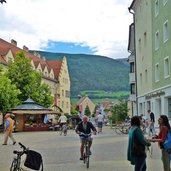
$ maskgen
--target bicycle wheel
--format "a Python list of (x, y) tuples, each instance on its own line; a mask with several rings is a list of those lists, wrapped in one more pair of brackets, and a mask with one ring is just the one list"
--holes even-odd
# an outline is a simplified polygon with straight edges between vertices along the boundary
[(122, 126), (121, 130), (120, 131), (124, 134), (128, 134), (129, 132), (129, 127), (125, 126)]
[(86, 160), (86, 156), (84, 151), (83, 158), (83, 162), (85, 165)]
[(63, 132), (65, 137), (67, 134), (67, 128), (64, 128)]
[(122, 134), (121, 130), (119, 126), (115, 126), (115, 132), (120, 135), (121, 134)]
[(17, 169), (17, 163), (15, 159), (14, 159), (11, 165), (10, 170), (11, 171), (18, 171), (20, 169)]
[(90, 147), (86, 146), (86, 165), (88, 169), (89, 167), (89, 148)]

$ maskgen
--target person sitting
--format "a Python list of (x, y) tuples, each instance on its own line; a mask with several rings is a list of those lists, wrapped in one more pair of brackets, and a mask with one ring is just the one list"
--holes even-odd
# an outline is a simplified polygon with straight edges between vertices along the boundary
[[(80, 156), (81, 154), (80, 160), (83, 160), (84, 147), (85, 139), (86, 139), (85, 136), (84, 136), (80, 133), (86, 134), (90, 134), (92, 130), (93, 132), (93, 133), (95, 136), (97, 131), (96, 129), (91, 122), (88, 121), (88, 117), (85, 115), (83, 115), (81, 123), (80, 121), (77, 126), (75, 132), (76, 130), (77, 135), (78, 133), (80, 137), (80, 144), (81, 142), (80, 149)], [(92, 137), (90, 137), (89, 146), (89, 151), (92, 145)], [(91, 156), (91, 152), (90, 150), (90, 154)]]

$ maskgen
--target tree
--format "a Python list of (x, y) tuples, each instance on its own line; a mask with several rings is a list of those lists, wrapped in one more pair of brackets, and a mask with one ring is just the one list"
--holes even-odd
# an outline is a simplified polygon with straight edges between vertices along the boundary
[(123, 99), (119, 100), (119, 103), (114, 106), (111, 107), (107, 110), (110, 111), (112, 112), (112, 122), (115, 123), (117, 121), (123, 121), (127, 115), (129, 110), (127, 106), (127, 100), (124, 100)]
[(85, 115), (90, 116), (91, 114), (90, 110), (88, 105), (87, 105), (84, 112)]
[(16, 58), (15, 61), (9, 61), (7, 69), (8, 69), (6, 74), (11, 81), (11, 83), (15, 85), (21, 92), (21, 93), (18, 97), (20, 101), (24, 101), (29, 97), (30, 97), (40, 105), (44, 106), (45, 107), (49, 107), (53, 102), (53, 98), (51, 95), (50, 88), (45, 83), (41, 84), (41, 75), (36, 71), (32, 69), (31, 63), (29, 58), (25, 57), (24, 53), (23, 52), (19, 52), (16, 54)]
[(4, 74), (4, 72), (2, 68), (2, 66), (0, 66), (0, 112), (1, 110), (3, 114), (4, 114), (12, 108), (19, 104), (19, 102), (18, 98), (17, 98), (20, 93), (20, 92), (16, 87), (16, 86), (11, 84), (11, 80), (7, 78)]

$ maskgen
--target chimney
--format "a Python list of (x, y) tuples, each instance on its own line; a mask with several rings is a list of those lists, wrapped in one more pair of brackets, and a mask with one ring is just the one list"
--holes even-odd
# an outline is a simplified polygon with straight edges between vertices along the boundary
[(37, 52), (35, 50), (33, 54), (38, 57), (40, 58), (40, 54)]
[(24, 51), (28, 52), (29, 50), (29, 48), (24, 45), (23, 48)]
[(16, 41), (13, 39), (11, 39), (11, 44), (15, 46), (17, 46), (17, 41)]

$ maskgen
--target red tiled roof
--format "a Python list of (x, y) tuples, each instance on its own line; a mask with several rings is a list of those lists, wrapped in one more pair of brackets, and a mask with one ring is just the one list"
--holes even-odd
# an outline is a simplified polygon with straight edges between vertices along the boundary
[(62, 60), (50, 60), (46, 62), (48, 63), (48, 65), (52, 67), (54, 70), (55, 78), (56, 80), (59, 76), (60, 71), (62, 63)]
[(113, 103), (111, 102), (101, 102), (100, 104), (103, 108), (107, 108), (111, 106), (110, 105)]
[(35, 67), (37, 67), (39, 63), (40, 63), (40, 64), (42, 68), (42, 71), (47, 65), (48, 71), (50, 71), (52, 67), (53, 68), (55, 76), (55, 79), (58, 79), (59, 74), (62, 62), (62, 60), (58, 61), (56, 60), (50, 61), (46, 61), (30, 53), (25, 51), (10, 43), (0, 38), (0, 62), (4, 62), (3, 56), (5, 56), (8, 52), (11, 48), (11, 50), (13, 54), (14, 58), (16, 58), (16, 54), (17, 52), (21, 52), (22, 51), (26, 57), (30, 58), (31, 60), (32, 58), (35, 65)]
[(3, 56), (3, 55), (0, 54), (0, 64), (8, 65), (7, 64), (7, 63)]

